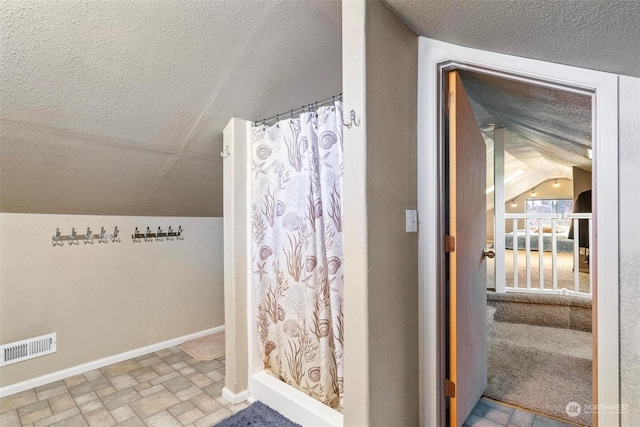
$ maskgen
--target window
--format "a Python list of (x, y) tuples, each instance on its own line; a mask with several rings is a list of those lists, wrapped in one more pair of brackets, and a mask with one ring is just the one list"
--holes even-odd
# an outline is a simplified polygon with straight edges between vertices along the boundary
[[(528, 214), (557, 214), (572, 213), (573, 209), (573, 199), (555, 199), (535, 198), (535, 199), (526, 199), (525, 212)], [(566, 218), (556, 220), (556, 232), (567, 232), (570, 226), (571, 220)], [(537, 229), (538, 223), (538, 219), (528, 219), (528, 226), (533, 229)], [(543, 221), (543, 227), (548, 228), (550, 233), (551, 219), (545, 218)]]

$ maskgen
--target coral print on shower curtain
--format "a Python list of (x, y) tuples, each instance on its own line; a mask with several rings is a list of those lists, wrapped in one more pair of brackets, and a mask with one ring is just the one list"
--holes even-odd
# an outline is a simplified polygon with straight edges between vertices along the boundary
[(264, 365), (267, 372), (335, 409), (342, 410), (343, 378), (343, 269), (342, 202), (343, 151), (342, 142), (342, 104), (338, 102), (331, 106), (321, 107), (315, 112), (304, 112), (297, 118), (282, 120), (270, 127), (257, 126), (252, 129), (252, 277), (257, 303), (257, 328)]

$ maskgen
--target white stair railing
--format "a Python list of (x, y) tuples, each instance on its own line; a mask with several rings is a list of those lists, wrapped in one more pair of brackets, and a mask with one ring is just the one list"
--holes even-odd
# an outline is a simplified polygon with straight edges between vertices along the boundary
[[(580, 271), (579, 267), (580, 259), (580, 249), (578, 243), (578, 238), (580, 231), (580, 223), (579, 219), (588, 220), (589, 238), (589, 248), (593, 246), (592, 214), (588, 213), (555, 214), (515, 213), (505, 213), (505, 220), (512, 222), (512, 230), (513, 282), (510, 287), (508, 282), (505, 287), (506, 292), (524, 292), (571, 295), (587, 297), (591, 298), (593, 287), (593, 275), (589, 272), (589, 284), (588, 293), (580, 289)], [(557, 220), (572, 220), (573, 224), (573, 270), (573, 283), (558, 283), (558, 239)], [(518, 254), (520, 232), (524, 231), (524, 240), (526, 283), (524, 287), (520, 285), (519, 280)], [(531, 243), (532, 236), (537, 236), (538, 266), (539, 271), (537, 288), (532, 286)], [(551, 284), (549, 288), (545, 287), (545, 264), (544, 260), (545, 244), (545, 236), (550, 242), (551, 262)], [(544, 233), (544, 220), (550, 221), (550, 233)], [(533, 234), (530, 227), (531, 222), (537, 224), (537, 229)], [(518, 225), (520, 221), (524, 221), (524, 230), (519, 230)], [(506, 252), (495, 256), (506, 256)]]

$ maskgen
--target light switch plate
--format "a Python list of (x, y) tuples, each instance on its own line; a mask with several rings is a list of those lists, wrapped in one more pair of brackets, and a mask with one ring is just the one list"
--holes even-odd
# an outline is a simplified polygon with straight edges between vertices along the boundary
[(418, 214), (417, 210), (406, 210), (406, 232), (417, 232), (418, 230)]

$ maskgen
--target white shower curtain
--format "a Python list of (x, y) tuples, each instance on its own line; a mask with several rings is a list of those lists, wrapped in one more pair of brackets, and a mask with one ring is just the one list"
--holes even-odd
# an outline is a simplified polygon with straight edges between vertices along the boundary
[(342, 410), (343, 378), (343, 269), (342, 202), (343, 151), (342, 142), (342, 103), (337, 101), (331, 106), (321, 107), (315, 112), (304, 112), (297, 118), (287, 118), (268, 128), (257, 126), (252, 129), (252, 279), (257, 301), (257, 328), (264, 366), (269, 373), (335, 409)]

